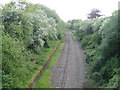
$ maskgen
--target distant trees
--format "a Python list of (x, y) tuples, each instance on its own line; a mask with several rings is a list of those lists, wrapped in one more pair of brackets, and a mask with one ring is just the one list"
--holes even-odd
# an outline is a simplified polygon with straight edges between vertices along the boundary
[(88, 14), (87, 18), (90, 19), (96, 18), (102, 16), (100, 13), (102, 12), (98, 9), (94, 8), (94, 10), (93, 8), (89, 14)]
[[(77, 30), (79, 27), (79, 22), (82, 20), (73, 19), (75, 20), (69, 20), (68, 23), (68, 28), (72, 30)], [(69, 24), (70, 24), (70, 25), (69, 26)]]

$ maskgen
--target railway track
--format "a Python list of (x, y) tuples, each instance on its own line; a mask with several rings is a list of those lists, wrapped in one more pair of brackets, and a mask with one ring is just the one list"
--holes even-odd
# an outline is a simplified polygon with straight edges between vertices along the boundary
[[(59, 68), (62, 67), (63, 69), (63, 76), (60, 83), (56, 83), (58, 84), (54, 86), (57, 88), (65, 88), (65, 84), (67, 77), (67, 72), (66, 72), (68, 67), (67, 63), (68, 65), (68, 60), (70, 59), (67, 58), (63, 66), (59, 64), (58, 64), (56, 69), (53, 75), (52, 76), (53, 80), (52, 78), (52, 82), (55, 82), (56, 80), (55, 76), (56, 78), (58, 73), (57, 71), (59, 71)], [(66, 49), (67, 54), (66, 57), (69, 57), (70, 45), (69, 47), (70, 37), (68, 33), (65, 37), (65, 42), (66, 42), (68, 46), (67, 47), (67, 51)], [(64, 48), (66, 47), (65, 45)], [(62, 53), (61, 55), (63, 55)], [(64, 53), (64, 50), (63, 51)]]
[(83, 88), (83, 84), (86, 82), (85, 77), (85, 72), (86, 72), (84, 59), (84, 55), (82, 51), (79, 46), (79, 43), (77, 41), (73, 40), (71, 35), (68, 31), (68, 34), (67, 32), (64, 40), (65, 45), (64, 43), (64, 49), (63, 49), (60, 57), (58, 62), (57, 62), (55, 67), (53, 67), (52, 71), (53, 73), (51, 79), (51, 83), (52, 81), (51, 85), (54, 87), (59, 88)]
[(69, 33), (67, 37), (68, 41), (67, 43), (68, 43), (67, 56), (67, 58), (64, 69), (64, 73), (63, 77), (62, 84), (61, 88), (65, 88), (65, 84), (67, 77), (67, 71), (66, 73), (67, 69), (68, 65), (67, 67), (68, 62), (69, 58), (68, 60), (70, 48), (69, 44), (70, 40)]

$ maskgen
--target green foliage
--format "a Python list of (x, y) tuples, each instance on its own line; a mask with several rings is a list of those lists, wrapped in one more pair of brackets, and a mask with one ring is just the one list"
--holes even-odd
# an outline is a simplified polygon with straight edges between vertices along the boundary
[(82, 47), (85, 47), (91, 43), (90, 40), (91, 40), (91, 36), (89, 35), (87, 36), (85, 36), (82, 41), (82, 43), (81, 41), (82, 45), (81, 43)]
[[(27, 87), (28, 82), (30, 81), (34, 73), (35, 73), (39, 66), (41, 66), (46, 62), (46, 58), (49, 56), (53, 49), (57, 41), (62, 38), (65, 26), (63, 22), (54, 11), (53, 11), (46, 7), (46, 8), (43, 8), (43, 6), (38, 4), (34, 4), (23, 1), (16, 1), (7, 4), (3, 6), (2, 11), (2, 16), (1, 14), (2, 20), (2, 24), (0, 21), (0, 30), (2, 33), (2, 49), (3, 61), (2, 68), (3, 66), (2, 75), (3, 83), (2, 87), (5, 88), (23, 88)], [(0, 39), (1, 41), (1, 36)], [(0, 48), (1, 50), (1, 46)]]
[(90, 24), (87, 26), (86, 33), (87, 35), (92, 34), (93, 34), (92, 26)]
[(113, 57), (117, 55), (119, 51), (118, 50), (119, 43), (118, 42), (118, 13), (115, 13), (115, 15), (113, 15), (109, 21), (111, 23), (108, 23), (104, 26), (103, 31), (104, 37), (106, 38), (103, 38), (102, 46), (102, 50), (103, 56), (104, 58), (108, 58)]
[(120, 75), (119, 70), (120, 66), (119, 62), (120, 58), (120, 51), (118, 50), (120, 41), (119, 36), (120, 32), (119, 31), (119, 27), (118, 27), (120, 15), (119, 16), (120, 12), (119, 10), (117, 11), (115, 11), (111, 17), (99, 18), (94, 19), (90, 20), (74, 22), (71, 23), (71, 27), (76, 27), (76, 24), (80, 25), (79, 26), (79, 28), (76, 28), (75, 31), (76, 31), (75, 35), (76, 35), (78, 40), (80, 41), (86, 55), (86, 62), (89, 66), (90, 68), (89, 77), (90, 77), (95, 81), (96, 85), (96, 87), (105, 88), (119, 88), (120, 86), (120, 84), (118, 83)]
[(38, 81), (38, 82), (35, 87), (36, 88), (53, 88), (51, 84), (51, 74), (52, 76), (51, 68), (55, 66), (55, 63), (60, 59), (58, 59), (60, 56), (61, 51), (64, 45), (64, 43), (60, 43), (59, 47), (54, 55), (51, 59), (48, 65), (48, 67)]
[(113, 74), (115, 75), (110, 79), (108, 84), (107, 87), (108, 88), (115, 88), (119, 89), (120, 87), (120, 68), (116, 69), (113, 71), (117, 74)]
[(3, 23), (5, 28), (4, 31), (9, 33), (10, 36), (18, 39), (21, 41), (24, 41), (25, 44), (29, 45), (30, 42), (32, 42), (32, 34), (33, 32), (32, 28), (33, 30), (32, 25), (32, 20), (31, 16), (33, 16), (29, 13), (26, 14), (22, 14), (26, 12), (22, 10), (18, 10), (14, 8), (10, 10), (9, 11), (10, 7), (6, 7), (8, 8), (4, 8), (3, 11)]
[(3, 32), (3, 42), (2, 47), (3, 59), (2, 63), (3, 75), (3, 87), (21, 87), (27, 84), (27, 81), (26, 80), (30, 77), (32, 73), (29, 70), (33, 69), (33, 64), (29, 64), (31, 63), (27, 61), (29, 60), (26, 60), (26, 57), (28, 57), (28, 54), (25, 49), (23, 45), (18, 40), (11, 37), (6, 33)]
[(102, 39), (100, 34), (96, 32), (96, 33), (89, 35), (84, 36), (83, 40), (81, 42), (82, 47), (84, 48), (85, 47), (90, 49), (91, 47), (91, 49), (95, 48), (102, 43), (101, 42)]
[(37, 85), (36, 84), (36, 88), (52, 88), (50, 81), (50, 79), (51, 71), (47, 69), (46, 69), (44, 73), (40, 79)]

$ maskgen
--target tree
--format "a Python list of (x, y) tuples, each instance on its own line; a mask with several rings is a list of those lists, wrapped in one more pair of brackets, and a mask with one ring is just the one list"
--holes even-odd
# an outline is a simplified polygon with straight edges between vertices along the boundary
[[(0, 30), (1, 36), (0, 34), (0, 39), (2, 43), (0, 43), (1, 44), (0, 49), (2, 56), (2, 71), (0, 71), (1, 74), (2, 72), (2, 87), (0, 84), (0, 87), (5, 88), (20, 88), (27, 87), (27, 86), (38, 66), (40, 66), (42, 67), (46, 61), (45, 60), (48, 54), (45, 53), (50, 53), (49, 51), (53, 48), (59, 38), (60, 39), (63, 35), (64, 37), (64, 28), (65, 24), (54, 11), (46, 7), (47, 8), (42, 8), (42, 5), (38, 4), (34, 4), (26, 2), (26, 0), (15, 0), (1, 7), (0, 8), (1, 13), (0, 16), (2, 20), (0, 22)], [(36, 63), (32, 62), (35, 61)], [(1, 58), (1, 54), (0, 56)]]
[(90, 13), (89, 13), (87, 18), (90, 19), (96, 18), (102, 16), (100, 13), (102, 12), (98, 9), (94, 8), (95, 9), (92, 9)]

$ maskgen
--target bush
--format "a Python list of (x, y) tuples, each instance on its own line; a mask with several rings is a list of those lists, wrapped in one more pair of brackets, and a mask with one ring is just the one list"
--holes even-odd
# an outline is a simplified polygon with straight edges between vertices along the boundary
[(91, 42), (91, 36), (89, 35), (87, 36), (85, 36), (82, 41), (81, 44), (81, 45), (84, 49), (85, 47), (90, 45), (91, 44), (90, 40)]
[(118, 25), (120, 21), (119, 19), (120, 17), (119, 12), (120, 14), (120, 10), (116, 11), (115, 11), (112, 16), (103, 18), (98, 18), (90, 20), (76, 22), (72, 23), (72, 25), (70, 26), (75, 27), (73, 26), (77, 24), (80, 26), (77, 30), (76, 28), (76, 33), (75, 33), (78, 39), (81, 43), (82, 46), (85, 51), (86, 57), (86, 62), (89, 64), (90, 68), (90, 77), (94, 79), (94, 80), (98, 86), (99, 87), (103, 88), (107, 87), (116, 88), (120, 87), (118, 83), (117, 84), (118, 79), (117, 79), (120, 74), (116, 74), (114, 70), (117, 69), (117, 71), (120, 67), (119, 61), (120, 57), (120, 53), (119, 49), (118, 49), (120, 45), (119, 46), (120, 41), (119, 36), (119, 25)]
[[(2, 51), (1, 53), (3, 54), (2, 71), (2, 80), (3, 78), (2, 87), (5, 88), (26, 88), (29, 81), (32, 77), (38, 67), (42, 66), (46, 61), (47, 56), (49, 56), (49, 55), (55, 46), (58, 39), (58, 38), (61, 39), (63, 35), (64, 26), (65, 26), (63, 22), (58, 16), (56, 13), (49, 9), (43, 8), (42, 9), (42, 5), (29, 3), (22, 1), (19, 2), (19, 3), (16, 1), (4, 5), (2, 8), (2, 15), (0, 15), (0, 17), (2, 17), (3, 22), (1, 23), (0, 21), (0, 27), (2, 34)], [(1, 36), (0, 38), (1, 40)], [(0, 48), (1, 50), (1, 46)]]

